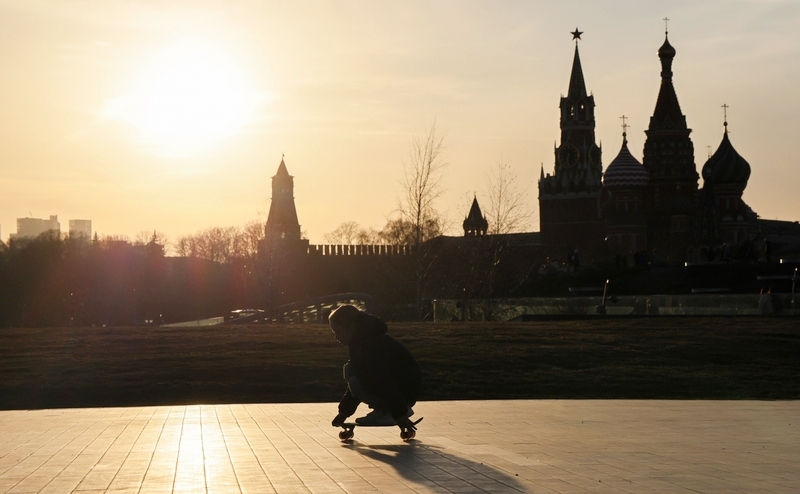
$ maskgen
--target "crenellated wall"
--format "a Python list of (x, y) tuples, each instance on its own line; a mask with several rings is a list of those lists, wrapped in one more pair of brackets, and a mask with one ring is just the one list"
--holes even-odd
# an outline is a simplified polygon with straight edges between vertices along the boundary
[(326, 244), (322, 245), (308, 245), (308, 255), (327, 256), (406, 256), (411, 254), (411, 246), (405, 245), (388, 245), (384, 244), (366, 245), (359, 245)]

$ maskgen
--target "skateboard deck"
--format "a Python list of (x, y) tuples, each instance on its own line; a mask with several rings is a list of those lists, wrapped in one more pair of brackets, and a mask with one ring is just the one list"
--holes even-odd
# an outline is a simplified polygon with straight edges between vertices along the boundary
[[(354, 422), (346, 422), (339, 425), (343, 430), (339, 432), (339, 439), (344, 442), (350, 441), (354, 436), (354, 429), (357, 427), (397, 427), (397, 424), (383, 425), (374, 424), (364, 425), (358, 424)], [(415, 437), (416, 433), (415, 429), (402, 429), (400, 436), (403, 441), (407, 442)], [(412, 423), (416, 425), (422, 421), (424, 417), (422, 417)]]

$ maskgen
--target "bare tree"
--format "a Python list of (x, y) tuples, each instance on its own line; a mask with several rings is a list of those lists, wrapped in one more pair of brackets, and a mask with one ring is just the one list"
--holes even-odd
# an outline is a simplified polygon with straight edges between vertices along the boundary
[[(388, 221), (383, 230), (376, 232), (380, 243), (392, 245), (414, 245), (416, 237), (417, 228), (411, 222), (398, 218)], [(421, 228), (423, 241), (438, 236), (442, 234), (440, 221), (430, 219), (422, 223)]]
[(435, 118), (426, 133), (413, 135), (407, 160), (403, 162), (403, 178), (401, 184), (402, 189), (398, 209), (400, 216), (396, 224), (395, 234), (408, 238), (412, 246), (415, 259), (414, 284), (416, 288), (416, 304), (419, 317), (424, 318), (423, 303), (427, 276), (436, 262), (435, 256), (423, 248), (422, 244), (440, 232), (443, 218), (436, 208), (436, 202), (444, 192), (443, 181), (443, 173), (448, 164), (444, 155), (444, 135), (438, 130)]
[[(357, 222), (349, 221), (341, 224), (336, 229), (331, 232), (327, 233), (323, 236), (324, 241), (329, 244), (362, 245), (393, 244), (398, 245), (400, 244), (407, 245), (411, 243), (407, 241), (393, 241), (396, 240), (391, 234), (386, 234), (393, 222), (389, 221), (385, 229), (379, 232), (373, 228), (362, 228)], [(399, 222), (403, 220), (394, 220), (394, 222)]]
[(427, 239), (425, 226), (429, 221), (440, 225), (443, 219), (435, 207), (435, 202), (444, 192), (442, 181), (443, 172), (448, 164), (444, 156), (444, 136), (437, 128), (435, 119), (426, 133), (414, 135), (410, 146), (408, 160), (404, 162), (403, 167), (402, 194), (399, 200), (399, 210), (402, 220), (412, 225), (414, 230), (413, 244), (416, 248)]
[(150, 240), (152, 233), (149, 231), (141, 231), (136, 234), (134, 241), (134, 245), (146, 245)]
[(194, 235), (186, 235), (178, 238), (175, 245), (176, 254), (180, 257), (196, 257), (198, 253), (197, 244), (196, 239)]
[(488, 224), (488, 235), (478, 238), (472, 243), (465, 246), (466, 265), (470, 267), (462, 272), (464, 317), (472, 319), (494, 320), (503, 317), (503, 308), (498, 298), (507, 269), (507, 262), (512, 252), (510, 239), (506, 234), (524, 231), (531, 221), (531, 215), (527, 200), (528, 186), (520, 186), (518, 178), (509, 164), (501, 157), (496, 166), (485, 175), (487, 192), (486, 217)]
[(342, 223), (334, 230), (328, 233), (323, 236), (324, 241), (329, 244), (340, 244), (351, 245), (355, 243), (359, 236), (360, 231), (362, 230), (359, 224), (354, 221), (347, 221)]
[(224, 263), (230, 262), (233, 257), (234, 249), (234, 240), (238, 232), (238, 227), (213, 227), (206, 230), (200, 234), (200, 257), (214, 261)]
[(124, 243), (131, 244), (130, 238), (124, 235), (114, 234), (112, 235), (107, 235), (101, 238), (100, 245), (105, 248), (109, 247), (111, 245), (119, 245)]
[(179, 237), (174, 246), (177, 255), (183, 257), (198, 257), (222, 263), (229, 263), (236, 260), (253, 260), (258, 256), (259, 246), (265, 237), (264, 224), (258, 220), (254, 220), (241, 227), (214, 227), (192, 234)]
[(527, 197), (529, 185), (521, 188), (516, 174), (508, 163), (501, 156), (496, 168), (486, 175), (486, 184), (488, 191), (487, 195), (489, 200), (486, 217), (489, 224), (488, 233), (494, 235), (520, 232), (525, 230), (529, 225), (531, 213)]
[(234, 238), (234, 256), (238, 258), (247, 259), (254, 259), (257, 257), (259, 246), (265, 237), (265, 228), (263, 223), (258, 220), (253, 220), (240, 229), (238, 229)]
[(373, 228), (364, 229), (362, 228), (358, 233), (356, 240), (356, 244), (361, 245), (374, 245), (383, 243), (381, 237), (381, 233)]

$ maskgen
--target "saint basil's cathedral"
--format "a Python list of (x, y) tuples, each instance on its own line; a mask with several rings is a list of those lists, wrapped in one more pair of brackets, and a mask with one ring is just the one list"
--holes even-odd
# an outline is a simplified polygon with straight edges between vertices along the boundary
[(540, 230), (542, 245), (575, 249), (593, 259), (644, 252), (670, 262), (713, 260), (715, 253), (758, 249), (773, 241), (785, 250), (797, 251), (800, 231), (796, 222), (761, 220), (741, 198), (751, 173), (749, 163), (734, 150), (727, 131), (727, 121), (719, 147), (702, 167), (703, 187), (699, 188), (693, 143), (673, 85), (672, 65), (676, 52), (667, 37), (658, 51), (661, 67), (661, 84), (654, 111), (647, 128), (642, 162), (638, 161), (629, 150), (623, 121), (623, 144), (603, 174), (601, 161), (602, 149), (595, 141), (594, 96), (587, 93), (577, 43), (582, 33), (576, 29), (572, 34), (576, 42), (568, 93), (560, 101), (560, 144), (555, 149), (555, 173), (545, 175), (542, 167), (539, 180)]

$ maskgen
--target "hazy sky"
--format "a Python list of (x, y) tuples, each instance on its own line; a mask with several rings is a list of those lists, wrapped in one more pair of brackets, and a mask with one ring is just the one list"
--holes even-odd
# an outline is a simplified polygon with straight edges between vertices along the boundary
[(731, 142), (753, 169), (744, 199), (761, 217), (800, 220), (797, 140), (800, 133), (800, 0), (586, 1), (243, 1), (0, 0), (0, 222), (3, 240), (16, 230), (16, 217), (58, 215), (64, 232), (70, 219), (91, 219), (96, 233), (133, 236), (156, 229), (172, 239), (213, 226), (234, 226), (267, 216), (272, 178), (284, 153), (288, 170), (295, 178), (295, 195), (300, 224), (314, 243), (345, 220), (380, 229), (396, 207), (402, 168), (412, 134), (424, 131), (434, 119), (446, 135), (447, 191), (440, 203), (458, 233), (473, 193), (482, 199), (488, 173), (502, 160), (510, 164), (531, 201), (530, 230), (538, 230), (537, 181), (541, 164), (551, 173), (554, 165), (553, 145), (559, 137), (558, 99), (567, 89), (574, 47), (570, 32), (578, 27), (583, 33), (580, 49), (587, 89), (595, 94), (598, 141), (602, 141), (605, 168), (621, 146), (620, 115), (628, 116), (630, 150), (641, 161), (644, 133), (658, 93), (660, 65), (656, 53), (664, 38), (664, 17), (669, 17), (669, 40), (678, 52), (673, 65), (675, 89), (692, 134), (698, 171), (722, 138), (722, 105), (727, 103)]

